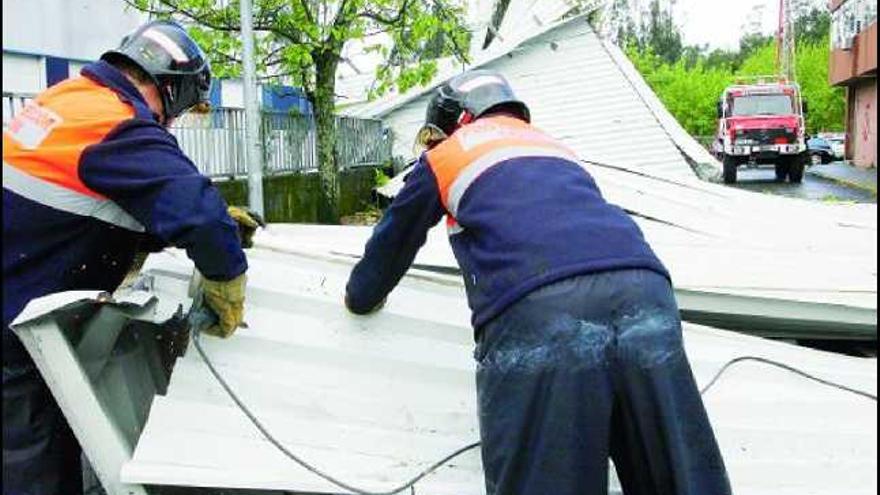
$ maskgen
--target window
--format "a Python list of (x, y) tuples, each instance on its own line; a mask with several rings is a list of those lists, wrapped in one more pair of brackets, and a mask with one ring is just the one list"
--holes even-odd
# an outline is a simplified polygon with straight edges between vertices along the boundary
[(780, 94), (774, 95), (751, 95), (735, 97), (732, 103), (731, 115), (735, 116), (758, 115), (776, 115), (793, 114), (792, 101), (789, 96)]
[(877, 5), (876, 0), (849, 0), (837, 9), (832, 15), (831, 38), (832, 49), (847, 49), (851, 48), (852, 40), (854, 36), (862, 31), (876, 21), (877, 13)]

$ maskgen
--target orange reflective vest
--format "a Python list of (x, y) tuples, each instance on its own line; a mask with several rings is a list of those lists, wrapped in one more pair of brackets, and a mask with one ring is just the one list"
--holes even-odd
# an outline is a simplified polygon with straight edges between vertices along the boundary
[(461, 270), (473, 316), (472, 322), (477, 328), (534, 289), (558, 280), (586, 273), (629, 268), (645, 268), (669, 275), (644, 239), (637, 225), (622, 209), (605, 201), (592, 177), (570, 149), (529, 124), (510, 116), (496, 115), (479, 119), (458, 129), (451, 137), (421, 157), (367, 244), (364, 257), (353, 271), (347, 287), (349, 306), (358, 311), (367, 311), (384, 298), (399, 280), (425, 240), (426, 232), (445, 215), (450, 243)]
[(512, 159), (525, 156), (532, 157), (550, 157), (577, 162), (576, 155), (563, 145), (521, 120), (506, 116), (496, 116), (479, 120), (458, 130), (454, 136), (427, 153), (427, 160), (436, 178), (442, 203), (448, 212), (447, 224), (450, 234), (460, 233), (461, 228), (456, 219), (459, 205), (465, 194), (478, 177), (494, 166)]
[(53, 208), (82, 216), (90, 216), (129, 230), (143, 231), (144, 227), (112, 201), (84, 185), (79, 175), (80, 159), (85, 148), (101, 141), (117, 126), (135, 115), (133, 107), (121, 101), (114, 91), (87, 78), (81, 77), (64, 82), (49, 89), (27, 104), (20, 113), (13, 118), (3, 136), (3, 181), (4, 187), (24, 197)]
[(25, 353), (7, 327), (30, 299), (53, 293), (72, 290), (115, 290), (127, 272), (137, 250), (155, 251), (169, 244), (183, 248), (206, 278), (228, 281), (244, 272), (248, 266), (237, 235), (237, 226), (226, 212), (226, 205), (214, 186), (182, 152), (175, 138), (157, 120), (138, 89), (116, 68), (102, 61), (83, 68), (82, 77), (68, 79), (44, 91), (15, 116), (3, 134), (3, 242), (4, 352), (11, 347)]

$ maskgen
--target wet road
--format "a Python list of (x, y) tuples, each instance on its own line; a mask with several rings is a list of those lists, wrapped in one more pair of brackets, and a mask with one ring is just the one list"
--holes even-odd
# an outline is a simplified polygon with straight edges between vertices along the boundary
[(737, 183), (731, 186), (753, 191), (818, 201), (843, 202), (876, 203), (876, 197), (869, 192), (847, 186), (806, 173), (801, 184), (781, 183), (776, 183), (774, 170), (772, 166), (757, 168), (739, 168)]

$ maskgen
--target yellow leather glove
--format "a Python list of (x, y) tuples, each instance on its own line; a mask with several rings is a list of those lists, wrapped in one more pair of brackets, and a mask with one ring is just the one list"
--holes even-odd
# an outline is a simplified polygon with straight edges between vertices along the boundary
[(216, 313), (219, 319), (219, 323), (204, 331), (208, 334), (224, 338), (231, 336), (243, 321), (246, 280), (246, 275), (242, 274), (230, 281), (218, 281), (203, 279), (203, 290), (205, 303)]
[(229, 206), (227, 211), (231, 218), (238, 224), (240, 240), (243, 248), (249, 248), (253, 247), (253, 235), (258, 227), (265, 227), (266, 225), (263, 219), (259, 214), (248, 209), (236, 206)]

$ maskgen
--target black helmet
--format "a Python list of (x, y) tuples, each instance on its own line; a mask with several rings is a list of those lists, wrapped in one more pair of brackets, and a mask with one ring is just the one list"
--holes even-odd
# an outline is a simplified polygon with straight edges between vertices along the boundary
[(196, 105), (204, 107), (208, 105), (211, 80), (210, 65), (203, 51), (179, 24), (171, 21), (158, 20), (147, 23), (123, 39), (119, 48), (105, 52), (100, 58), (112, 63), (116, 60), (122, 59), (133, 63), (149, 75), (158, 88), (164, 107), (166, 121), (175, 118)]
[(441, 85), (430, 100), (426, 112), (425, 124), (419, 132), (416, 139), (417, 146), (430, 147), (453, 133), (462, 123), (476, 119), (490, 111), (499, 107), (512, 111), (526, 121), (530, 121), (530, 113), (526, 104), (517, 99), (507, 80), (499, 72), (488, 70), (474, 70), (458, 76)]

